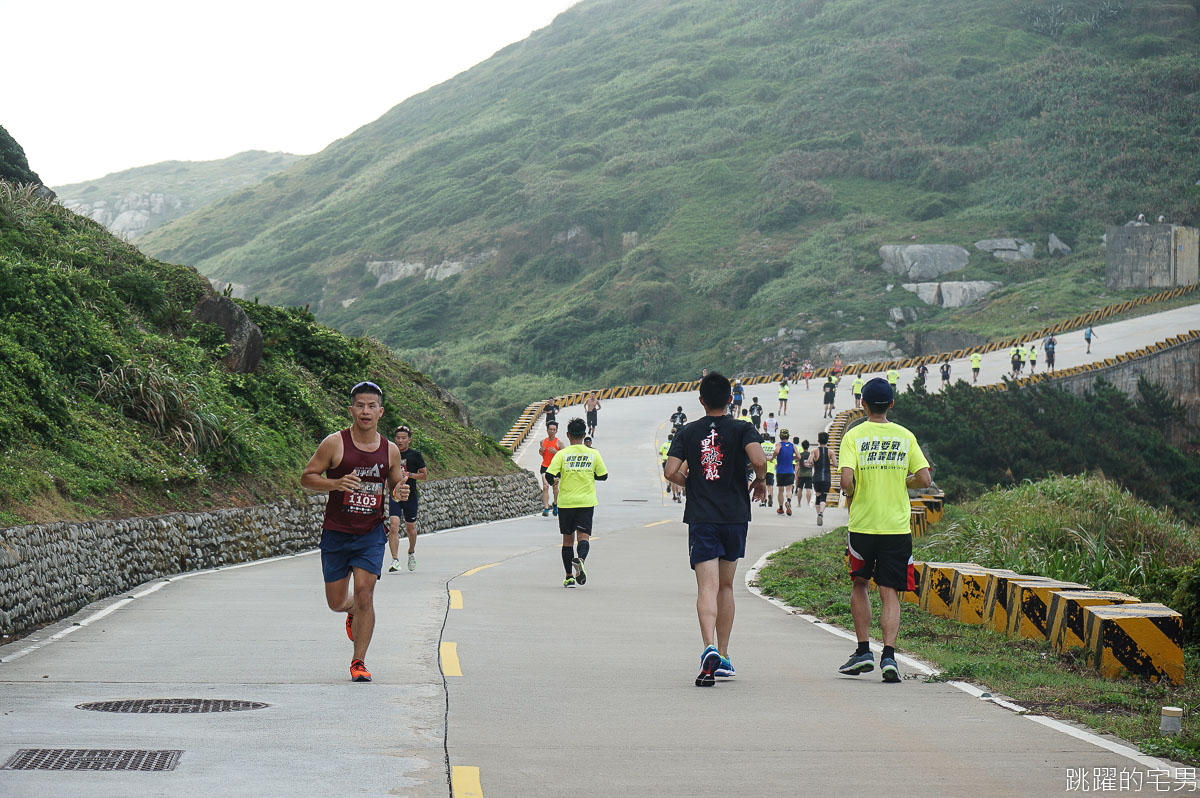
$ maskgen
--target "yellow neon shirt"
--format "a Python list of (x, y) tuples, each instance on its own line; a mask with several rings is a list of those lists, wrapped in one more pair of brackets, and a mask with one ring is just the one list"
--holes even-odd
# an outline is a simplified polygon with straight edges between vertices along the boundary
[(862, 377), (857, 377), (854, 381), (852, 385), (852, 390), (855, 395), (861, 394), (862, 389), (865, 384), (865, 380), (862, 379)]
[(846, 431), (842, 440), (839, 453), (839, 468), (853, 468), (855, 485), (849, 516), (849, 531), (868, 534), (909, 534), (910, 503), (905, 481), (908, 475), (929, 466), (912, 432), (897, 424), (866, 421)]
[(595, 476), (607, 474), (607, 470), (599, 451), (576, 443), (557, 452), (546, 472), (561, 478), (558, 501), (559, 508), (594, 507), (597, 502), (595, 488)]
[(977, 369), (981, 367), (981, 363), (982, 357), (979, 353), (973, 353), (971, 356), (971, 364), (972, 368)]
[(660, 462), (665, 463), (668, 457), (668, 453), (671, 442), (666, 440), (659, 448)]
[(886, 377), (889, 384), (893, 386), (897, 384), (899, 377), (899, 372), (894, 369), (888, 371)]
[(776, 473), (776, 462), (771, 458), (774, 453), (776, 444), (772, 441), (768, 441), (764, 440), (761, 444), (764, 454), (767, 459), (767, 473), (774, 474)]
[(789, 386), (785, 384), (780, 384), (778, 398), (783, 399), (788, 398)]

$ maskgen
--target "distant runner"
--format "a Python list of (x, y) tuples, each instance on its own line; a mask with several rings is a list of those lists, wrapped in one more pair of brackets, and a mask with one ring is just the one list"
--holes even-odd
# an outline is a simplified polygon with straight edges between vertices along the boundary
[(773, 456), (776, 445), (774, 438), (768, 434), (764, 434), (764, 439), (761, 445), (765, 456), (767, 460), (767, 469), (765, 477), (766, 491), (766, 495), (765, 500), (760, 500), (759, 507), (768, 507), (772, 506), (773, 490), (775, 484), (776, 466)]
[(742, 410), (744, 394), (744, 389), (740, 379), (735, 379), (733, 384), (732, 391), (733, 400), (732, 405), (734, 411), (732, 415), (740, 416)]
[(409, 496), (408, 478), (396, 445), (378, 433), (378, 423), (384, 412), (382, 390), (373, 382), (361, 382), (351, 389), (350, 402), (351, 426), (324, 438), (302, 473), (301, 483), (306, 489), (329, 493), (323, 521), (320, 546), (326, 601), (332, 611), (346, 614), (346, 632), (354, 644), (350, 670), (352, 682), (369, 682), (373, 677), (364, 662), (375, 624), (373, 592), (382, 571), (387, 538), (385, 527), (385, 483), (393, 486), (393, 498), (404, 502)]
[(813, 365), (809, 359), (806, 358), (802, 366), (801, 374), (806, 384), (806, 390), (810, 389), (809, 383), (814, 374), (814, 369)]
[(813, 489), (816, 493), (815, 500), (816, 519), (818, 526), (823, 525), (823, 515), (831, 485), (832, 469), (837, 468), (837, 456), (828, 448), (829, 436), (827, 432), (822, 431), (818, 435), (818, 446), (809, 457), (809, 464), (812, 469), (813, 480)]
[(672, 433), (676, 432), (682, 426), (687, 423), (687, 415), (682, 411), (682, 406), (678, 406), (676, 412), (672, 414), (669, 420), (672, 425)]
[(797, 507), (813, 504), (814, 492), (813, 468), (808, 462), (810, 455), (810, 443), (807, 439), (800, 442), (800, 448), (796, 453), (796, 473), (795, 496)]
[(778, 391), (779, 411), (778, 410), (780, 416), (785, 415), (786, 411), (789, 391), (789, 385), (786, 379), (782, 379), (780, 383)]
[(1020, 362), (1020, 366), (1017, 373), (1022, 373), (1029, 360), (1029, 352), (1027, 348), (1023, 346), (1018, 346), (1018, 354)]
[(1052, 373), (1055, 369), (1055, 352), (1057, 344), (1056, 337), (1050, 336), (1044, 345), (1046, 356), (1046, 369)]
[(931, 485), (928, 463), (912, 433), (886, 418), (895, 396), (885, 381), (874, 379), (864, 387), (864, 401), (869, 413), (867, 421), (844, 432), (841, 444), (841, 486), (849, 511), (848, 553), (852, 580), (851, 609), (858, 646), (854, 654), (839, 669), (839, 673), (856, 676), (874, 670), (874, 659), (870, 649), (871, 606), (868, 591), (869, 581), (874, 578), (881, 598), (881, 625), (884, 645), (880, 663), (883, 682), (901, 682), (894, 651), (900, 620), (900, 592), (915, 589), (908, 488), (922, 488)]
[(888, 370), (886, 377), (889, 384), (895, 389), (900, 376), (899, 371), (893, 368)]
[(1017, 344), (1010, 348), (1010, 357), (1012, 374), (1015, 377), (1020, 374), (1022, 361), (1020, 348)]
[(823, 394), (824, 418), (832, 418), (834, 413), (834, 408), (836, 388), (836, 384), (832, 375), (831, 375), (822, 386)]
[(1098, 339), (1098, 335), (1095, 334), (1091, 325), (1089, 325), (1084, 332), (1084, 337), (1087, 348), (1086, 353), (1090, 355), (1090, 348), (1093, 337)]
[(980, 373), (982, 357), (980, 353), (976, 352), (970, 356), (973, 380), (973, 384), (978, 382), (979, 373)]
[(764, 434), (769, 435), (773, 438), (777, 435), (779, 427), (779, 421), (775, 418), (775, 414), (773, 412), (768, 414), (768, 418), (763, 421), (763, 430)]
[(760, 428), (763, 414), (763, 408), (759, 401), (758, 397), (752, 397), (752, 403), (748, 409), (750, 420), (757, 431)]
[(594, 436), (596, 427), (598, 422), (598, 412), (601, 406), (595, 391), (591, 391), (585, 403), (585, 408), (587, 419), (587, 435)]
[(790, 434), (786, 428), (779, 431), (779, 440), (776, 444), (773, 455), (775, 464), (777, 495), (777, 514), (792, 515), (791, 503), (795, 481), (795, 444), (789, 440)]
[(950, 381), (951, 367), (951, 363), (948, 361), (944, 361), (941, 365), (939, 369), (942, 381), (942, 388), (947, 387)]
[[(547, 436), (539, 445), (539, 452), (542, 458), (540, 473), (542, 477), (542, 496), (544, 508), (542, 515), (546, 517), (550, 516), (552, 508), (554, 516), (558, 516), (558, 503), (559, 489), (546, 475), (550, 464), (554, 456), (563, 446), (562, 442), (556, 437), (558, 426), (556, 422), (549, 422), (547, 426)], [(553, 505), (550, 500), (551, 491), (553, 495)]]
[[(558, 524), (562, 538), (561, 557), (566, 572), (563, 587), (572, 587), (585, 584), (587, 580), (585, 562), (590, 550), (590, 537), (593, 531), (594, 511), (597, 502), (595, 482), (607, 480), (607, 470), (599, 451), (584, 445), (586, 426), (582, 419), (574, 418), (568, 423), (567, 432), (570, 445), (555, 454), (547, 472), (547, 477), (556, 482), (560, 480)], [(575, 540), (578, 539), (578, 555), (575, 554)]]
[(402, 425), (395, 430), (393, 439), (398, 449), (408, 476), (409, 497), (402, 503), (389, 498), (388, 541), (392, 559), (388, 572), (395, 573), (401, 571), (401, 564), (398, 558), (399, 526), (402, 515), (404, 521), (408, 545), (407, 568), (412, 572), (416, 567), (415, 549), (417, 537), (416, 523), (418, 516), (419, 499), (417, 481), (426, 481), (428, 477), (426, 464), (420, 452), (410, 448), (412, 432), (408, 426)]
[(854, 398), (854, 405), (856, 409), (861, 407), (861, 390), (865, 382), (865, 381), (861, 374), (857, 374), (852, 384), (852, 390)]
[(916, 384), (925, 387), (927, 383), (928, 371), (929, 371), (928, 366), (924, 363), (922, 363), (916, 367)]
[[(728, 651), (735, 610), (733, 585), (738, 559), (743, 558), (752, 498), (760, 500), (765, 493), (766, 462), (758, 432), (750, 425), (727, 419), (723, 413), (732, 393), (727, 379), (714, 373), (701, 382), (700, 397), (706, 416), (686, 426), (674, 440), (665, 469), (666, 478), (688, 488), (683, 521), (689, 526), (689, 557), (697, 582), (697, 613), (704, 647), (695, 684), (703, 687), (714, 686), (716, 677), (733, 677), (735, 673)], [(745, 479), (747, 460), (756, 475), (748, 492)]]
[(556, 415), (559, 409), (554, 400), (551, 400), (544, 410), (546, 426), (552, 423), (556, 423)]
[(841, 355), (837, 355), (834, 360), (831, 371), (833, 376), (836, 378), (840, 378), (843, 372), (844, 365)]
[(1028, 351), (1028, 355), (1030, 367), (1030, 374), (1032, 375), (1036, 370), (1037, 361), (1038, 355), (1036, 347), (1031, 344)]

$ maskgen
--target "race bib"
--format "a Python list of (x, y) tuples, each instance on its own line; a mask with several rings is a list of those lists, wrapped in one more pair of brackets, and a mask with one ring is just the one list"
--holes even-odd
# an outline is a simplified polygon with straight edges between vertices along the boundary
[(343, 508), (345, 512), (365, 515), (378, 514), (383, 505), (383, 484), (365, 482), (360, 484), (359, 488), (353, 492), (343, 491)]

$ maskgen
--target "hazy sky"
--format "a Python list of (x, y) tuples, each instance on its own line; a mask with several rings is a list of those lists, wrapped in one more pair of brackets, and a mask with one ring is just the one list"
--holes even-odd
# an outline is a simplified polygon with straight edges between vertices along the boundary
[(113, 0), (109, 2), (0, 0), (8, 78), (0, 86), (0, 122), (24, 148), (34, 171), (50, 186), (79, 182), (124, 169), (166, 160), (210, 160), (252, 149), (310, 154), (378, 117), (404, 99), (452, 77), (543, 26), (578, 0), (343, 0), (339, 2), (224, 0), (186, 3), (179, 0)]

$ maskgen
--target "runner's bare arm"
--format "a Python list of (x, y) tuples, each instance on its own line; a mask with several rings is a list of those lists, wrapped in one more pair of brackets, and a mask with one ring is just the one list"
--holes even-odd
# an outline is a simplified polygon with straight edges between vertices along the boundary
[(849, 498), (853, 496), (855, 489), (854, 469), (847, 467), (843, 467), (840, 471), (840, 488), (842, 493)]
[(301, 481), (303, 487), (313, 491), (328, 492), (337, 490), (352, 491), (357, 489), (361, 481), (355, 474), (348, 474), (336, 480), (327, 478), (323, 475), (341, 461), (342, 451), (341, 437), (338, 432), (328, 436), (323, 440), (303, 471)]
[(755, 473), (755, 478), (750, 487), (753, 498), (758, 501), (764, 501), (766, 497), (766, 490), (765, 477), (767, 469), (767, 459), (760, 442), (751, 442), (744, 447), (751, 466)]
[(391, 487), (393, 499), (402, 502), (409, 498), (410, 489), (407, 484), (409, 475), (405, 468), (398, 448), (394, 442), (389, 441), (389, 461), (391, 465), (388, 477), (388, 481)]
[(686, 463), (680, 458), (669, 456), (663, 466), (664, 477), (667, 481), (680, 486), (686, 486)]
[(922, 468), (916, 472), (907, 476), (906, 483), (906, 487), (917, 489), (930, 487), (932, 480), (930, 472), (928, 468)]

